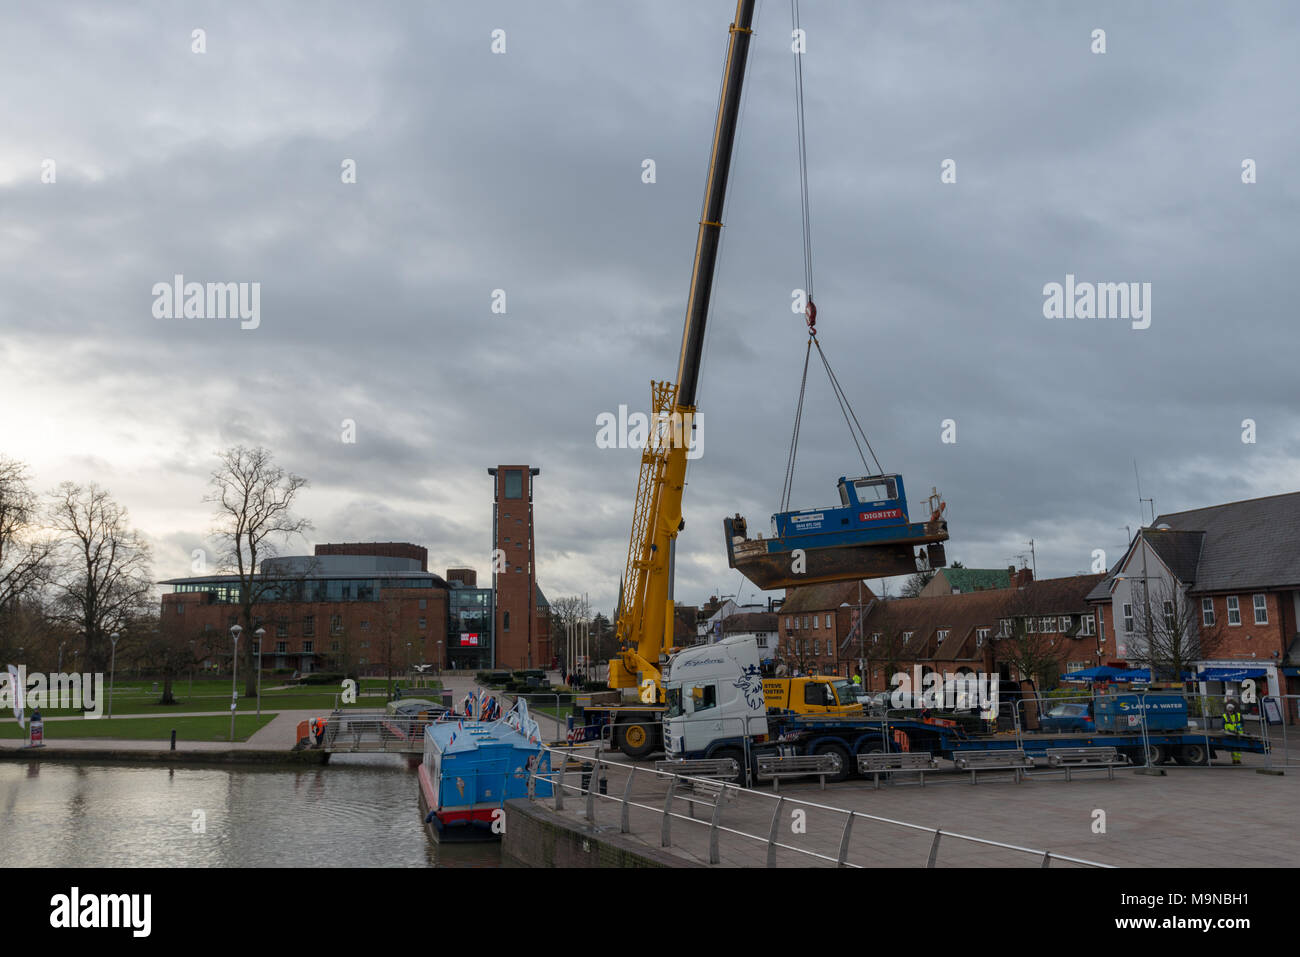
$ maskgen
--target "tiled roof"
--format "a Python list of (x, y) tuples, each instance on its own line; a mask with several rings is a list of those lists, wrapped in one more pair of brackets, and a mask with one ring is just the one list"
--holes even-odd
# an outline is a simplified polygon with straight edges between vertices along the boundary
[(875, 595), (863, 581), (859, 592), (859, 583), (854, 581), (800, 586), (787, 589), (785, 601), (780, 610), (782, 614), (787, 613), (821, 611), (839, 608), (842, 604), (856, 605), (860, 602), (865, 606)]
[(778, 617), (776, 613), (759, 612), (736, 613), (723, 620), (723, 630), (726, 634), (749, 632), (775, 632), (778, 628)]
[(1007, 569), (944, 568), (939, 572), (946, 580), (951, 587), (962, 593), (989, 589), (1006, 588), (1010, 586), (1010, 578)]
[[(996, 629), (1000, 619), (1010, 614), (1027, 613), (1056, 616), (1087, 613), (1086, 596), (1106, 576), (1098, 574), (1035, 581), (1016, 589), (997, 589), (923, 598), (902, 599), (875, 603), (866, 621), (865, 632), (913, 632), (913, 636), (903, 650), (903, 657), (954, 660), (961, 658), (961, 649), (978, 628)], [(932, 654), (927, 653), (939, 630), (946, 630), (950, 633)]]
[[(1282, 588), (1300, 585), (1300, 491), (1159, 516), (1155, 524), (1166, 524), (1177, 531), (1204, 531), (1204, 541), (1194, 575), (1195, 590), (1200, 592), (1263, 588)], [(1148, 530), (1147, 534), (1154, 543), (1158, 530)]]

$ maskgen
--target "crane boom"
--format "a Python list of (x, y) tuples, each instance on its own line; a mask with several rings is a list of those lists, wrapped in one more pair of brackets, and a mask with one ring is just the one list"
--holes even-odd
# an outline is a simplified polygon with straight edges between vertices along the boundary
[(672, 552), (674, 540), (684, 524), (681, 506), (687, 462), (687, 448), (694, 420), (705, 329), (722, 226), (722, 218), (756, 0), (738, 0), (729, 39), (694, 258), (676, 382), (651, 382), (652, 434), (643, 452), (622, 599), (616, 626), (619, 654), (609, 665), (609, 686), (616, 689), (637, 689), (640, 702), (657, 705), (663, 701), (662, 662), (673, 643)]

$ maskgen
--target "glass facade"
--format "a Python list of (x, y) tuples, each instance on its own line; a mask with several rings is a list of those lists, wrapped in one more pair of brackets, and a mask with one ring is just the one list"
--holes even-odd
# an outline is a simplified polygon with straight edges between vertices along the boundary
[[(324, 602), (377, 601), (382, 590), (400, 588), (432, 588), (433, 578), (387, 579), (362, 578), (358, 579), (293, 579), (259, 582), (259, 602)], [(235, 582), (189, 582), (173, 586), (176, 593), (206, 593), (211, 595), (213, 603), (237, 604), (240, 599), (240, 586)]]
[(450, 667), (476, 670), (491, 669), (494, 659), (494, 619), (493, 594), (491, 589), (451, 588), (448, 595), (447, 662)]

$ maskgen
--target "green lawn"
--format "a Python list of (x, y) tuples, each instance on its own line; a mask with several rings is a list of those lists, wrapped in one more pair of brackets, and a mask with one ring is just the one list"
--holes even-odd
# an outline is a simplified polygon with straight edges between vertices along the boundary
[[(177, 703), (172, 705), (157, 704), (161, 691), (153, 692), (151, 683), (116, 684), (113, 693), (113, 715), (171, 714), (201, 711), (228, 712), (231, 694), (230, 679), (196, 679), (191, 696), (188, 679), (173, 683), (173, 692)], [(261, 710), (315, 710), (326, 712), (334, 707), (340, 688), (336, 685), (301, 686), (282, 690), (270, 690), (264, 675)], [(382, 708), (386, 702), (384, 679), (363, 679), (355, 702), (342, 706), (361, 708)], [(241, 679), (237, 709), (240, 713), (258, 710), (257, 697), (243, 697), (243, 683)], [(404, 697), (436, 697), (439, 692), (437, 688), (403, 690)], [(75, 716), (81, 713), (74, 709), (41, 708), (46, 717)], [(106, 715), (108, 706), (106, 686), (102, 709)]]
[[(56, 747), (60, 739), (76, 739), (95, 738), (129, 740), (169, 740), (172, 729), (176, 729), (178, 741), (230, 741), (230, 720), (227, 716), (164, 718), (91, 719), (75, 721), (48, 722), (44, 724), (45, 743)], [(242, 742), (274, 718), (275, 714), (265, 713), (259, 718), (255, 715), (236, 715), (235, 739)], [(16, 721), (7, 720), (0, 724), (0, 738), (26, 738), (27, 730), (19, 727)]]

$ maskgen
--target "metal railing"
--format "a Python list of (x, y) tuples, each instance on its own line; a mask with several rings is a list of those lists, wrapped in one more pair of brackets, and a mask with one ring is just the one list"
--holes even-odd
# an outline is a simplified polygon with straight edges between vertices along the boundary
[[(531, 776), (551, 781), (556, 811), (565, 813), (565, 792), (579, 794), (583, 803), (581, 817), (594, 826), (598, 821), (598, 808), (609, 807), (617, 811), (619, 832), (633, 835), (632, 810), (656, 814), (661, 847), (674, 847), (673, 821), (680, 821), (706, 828), (708, 863), (722, 864), (721, 835), (737, 838), (737, 850), (751, 844), (764, 846), (766, 867), (776, 867), (778, 850), (804, 861), (857, 869), (881, 863), (862, 859), (871, 856), (860, 849), (855, 861), (851, 846), (855, 823), (882, 825), (899, 833), (925, 837), (925, 867), (937, 868), (942, 839), (968, 849), (1005, 851), (1045, 868), (1055, 862), (1085, 867), (1110, 867), (1098, 862), (865, 813), (744, 788), (734, 784), (651, 769), (579, 754), (575, 750), (544, 748), (551, 756), (551, 773), (536, 772)], [(778, 839), (784, 811), (802, 811), (806, 823), (815, 817), (827, 823), (818, 836), (825, 848), (799, 846), (787, 838)], [(766, 835), (745, 829), (739, 822), (723, 825), (723, 808), (756, 803), (771, 806)], [(634, 784), (640, 782), (652, 791), (663, 787), (662, 799), (657, 793), (634, 800)], [(610, 794), (609, 774), (627, 774), (620, 792)], [(693, 816), (697, 802), (712, 808), (707, 820)], [(674, 810), (674, 800), (687, 800), (689, 815)], [(580, 772), (580, 783), (571, 783), (567, 777), (575, 770)], [(811, 823), (802, 831), (791, 830), (792, 835), (815, 833)], [(683, 792), (682, 785), (688, 785), (694, 793)]]

